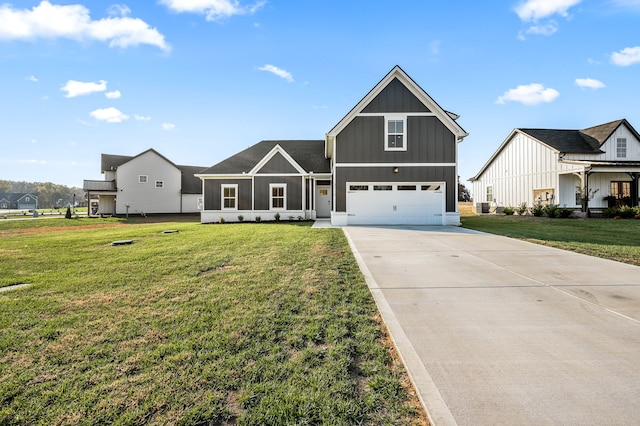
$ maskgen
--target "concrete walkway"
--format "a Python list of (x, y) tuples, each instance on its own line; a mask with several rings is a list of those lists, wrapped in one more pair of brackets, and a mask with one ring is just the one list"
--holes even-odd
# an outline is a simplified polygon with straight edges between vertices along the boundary
[(497, 236), (451, 227), (344, 227), (345, 232), (374, 297), (434, 425), (630, 425), (640, 423), (640, 267), (628, 265)]

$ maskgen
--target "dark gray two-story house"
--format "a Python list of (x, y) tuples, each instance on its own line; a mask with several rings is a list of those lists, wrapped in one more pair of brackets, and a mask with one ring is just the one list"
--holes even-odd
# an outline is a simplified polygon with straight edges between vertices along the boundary
[(262, 141), (197, 174), (203, 181), (203, 208), (200, 222), (238, 221), (273, 220), (276, 216), (283, 220), (330, 218), (333, 225), (460, 225), (460, 216), (457, 207), (457, 172), (458, 144), (467, 134), (456, 121), (458, 116), (443, 109), (397, 65), (343, 118), (320, 140)]

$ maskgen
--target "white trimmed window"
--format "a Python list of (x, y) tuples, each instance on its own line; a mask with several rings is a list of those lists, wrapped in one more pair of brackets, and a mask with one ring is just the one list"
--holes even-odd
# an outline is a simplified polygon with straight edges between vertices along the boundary
[(392, 151), (406, 151), (406, 116), (387, 116), (385, 126), (385, 150)]
[(221, 194), (222, 198), (221, 201), (221, 210), (237, 210), (237, 190), (238, 184), (222, 184), (221, 187)]
[(491, 203), (492, 202), (494, 201), (493, 190), (493, 186), (487, 186), (486, 189), (486, 201)]
[(270, 209), (274, 210), (278, 210), (278, 209), (282, 210), (286, 209), (286, 184), (270, 184)]
[(143, 184), (149, 183), (148, 182), (148, 175), (139, 175), (138, 178), (138, 183)]
[(619, 158), (626, 158), (627, 154), (627, 142), (626, 138), (618, 138), (617, 141), (616, 150), (618, 159)]
[(155, 183), (155, 188), (161, 189), (164, 188), (164, 181), (160, 180), (156, 180)]

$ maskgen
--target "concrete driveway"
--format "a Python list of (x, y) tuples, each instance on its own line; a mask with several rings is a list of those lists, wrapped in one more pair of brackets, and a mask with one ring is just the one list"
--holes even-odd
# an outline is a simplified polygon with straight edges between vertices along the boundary
[(345, 227), (344, 231), (429, 415), (434, 425), (623, 425), (640, 424), (640, 267), (633, 266), (483, 233), (452, 227)]

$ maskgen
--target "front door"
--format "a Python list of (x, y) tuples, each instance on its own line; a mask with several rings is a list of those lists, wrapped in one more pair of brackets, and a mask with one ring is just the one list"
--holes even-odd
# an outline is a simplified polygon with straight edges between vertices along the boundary
[(331, 201), (332, 197), (331, 192), (331, 187), (328, 185), (316, 185), (316, 217), (321, 218), (326, 218), (330, 217), (331, 207)]

